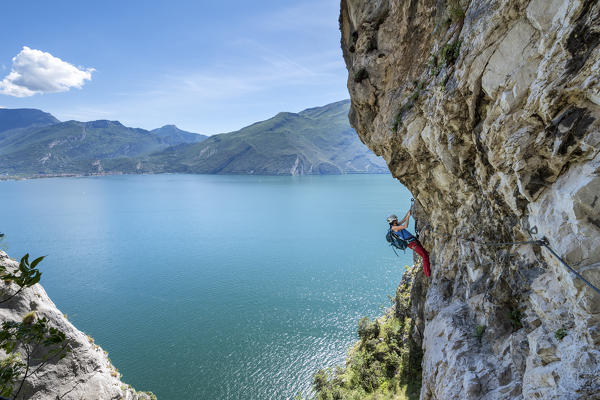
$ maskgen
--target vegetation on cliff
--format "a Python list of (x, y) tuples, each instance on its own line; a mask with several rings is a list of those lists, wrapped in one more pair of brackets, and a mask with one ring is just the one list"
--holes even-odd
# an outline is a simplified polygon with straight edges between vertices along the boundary
[[(77, 330), (55, 306), (39, 283), (42, 274), (38, 267), (44, 257), (40, 257), (30, 262), (28, 254), (24, 256), (19, 263), (9, 258), (7, 254), (0, 250), (0, 396), (13, 399), (80, 398), (119, 398), (137, 400), (151, 400), (157, 397), (150, 392), (137, 392), (133, 387), (121, 383), (119, 371), (112, 365), (105, 351), (99, 346), (95, 344), (92, 338)], [(0, 241), (5, 237), (0, 233)]]
[(421, 386), (421, 368), (422, 352), (420, 342), (421, 331), (412, 317), (415, 297), (413, 294), (418, 285), (414, 285), (420, 267), (409, 267), (406, 271), (397, 289), (393, 307), (387, 311), (385, 315), (373, 321), (365, 317), (358, 322), (358, 334), (360, 339), (350, 350), (344, 367), (339, 367), (334, 370), (319, 370), (314, 377), (314, 387), (317, 400), (368, 399), (418, 399)]

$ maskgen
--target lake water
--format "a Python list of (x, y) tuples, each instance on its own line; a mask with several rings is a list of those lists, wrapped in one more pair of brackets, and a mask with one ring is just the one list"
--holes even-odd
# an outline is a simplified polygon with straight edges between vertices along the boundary
[(48, 179), (0, 182), (0, 232), (7, 234), (3, 246), (12, 257), (48, 255), (41, 265), (43, 286), (57, 305), (78, 328), (94, 337), (129, 383), (139, 390), (151, 390), (161, 399), (291, 399), (299, 392), (308, 393), (315, 370), (343, 362), (348, 348), (356, 339), (356, 322), (363, 316), (378, 316), (393, 294), (406, 265), (412, 263), (412, 251), (396, 257), (385, 240), (385, 218), (391, 211), (401, 215), (409, 207), (411, 194), (389, 175), (282, 177), (182, 175), (159, 175)]

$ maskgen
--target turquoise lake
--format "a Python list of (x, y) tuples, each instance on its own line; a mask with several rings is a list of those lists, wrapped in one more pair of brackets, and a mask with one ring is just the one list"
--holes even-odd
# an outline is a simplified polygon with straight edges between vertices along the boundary
[(382, 313), (382, 306), (388, 307), (406, 265), (412, 264), (412, 251), (397, 257), (385, 240), (386, 216), (393, 212), (402, 216), (410, 205), (410, 193), (390, 175), (362, 175), (295, 177), (180, 175), (150, 175), (44, 179), (0, 182), (0, 231), (7, 235), (1, 246), (15, 259), (29, 252), (33, 256), (48, 255), (40, 265), (43, 286), (56, 304), (78, 328), (94, 337), (123, 375), (122, 380), (140, 390), (151, 390), (162, 400), (209, 399), (288, 399), (310, 390), (313, 374), (320, 368), (342, 364), (349, 346), (357, 340), (356, 323), (363, 316), (375, 317)]

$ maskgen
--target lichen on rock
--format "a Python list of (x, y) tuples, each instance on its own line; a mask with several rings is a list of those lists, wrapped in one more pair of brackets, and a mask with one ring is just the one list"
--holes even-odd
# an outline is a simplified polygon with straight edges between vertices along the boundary
[[(411, 191), (417, 202), (415, 215), (424, 247), (430, 251), (433, 275), (424, 302), (422, 399), (600, 399), (600, 297), (568, 271), (546, 249), (533, 245), (487, 246), (480, 243), (519, 241), (547, 237), (552, 248), (589, 280), (600, 286), (600, 13), (600, 3), (593, 0), (377, 0), (342, 0), (340, 21), (343, 54), (349, 73), (348, 86), (352, 102), (349, 119), (364, 143), (387, 161), (391, 173)], [(358, 70), (365, 79), (353, 79)]]

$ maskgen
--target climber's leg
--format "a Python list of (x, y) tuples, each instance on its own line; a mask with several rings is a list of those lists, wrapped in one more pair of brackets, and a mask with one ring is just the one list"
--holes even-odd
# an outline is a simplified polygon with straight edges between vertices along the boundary
[(408, 244), (408, 247), (414, 251), (422, 257), (425, 276), (429, 277), (431, 273), (430, 268), (430, 264), (428, 252), (425, 250), (419, 242), (415, 240), (415, 241), (412, 242)]

